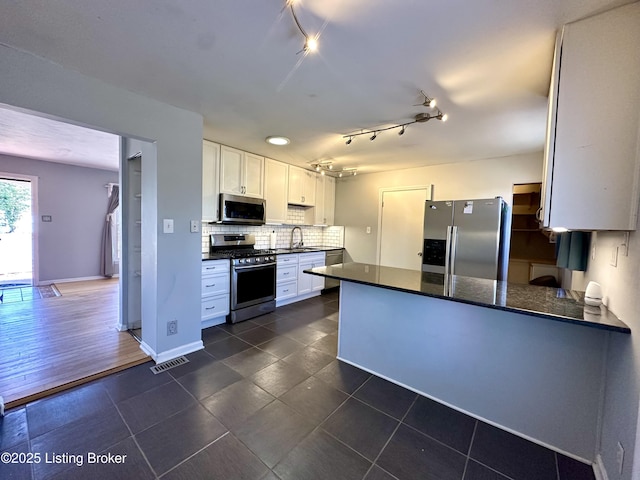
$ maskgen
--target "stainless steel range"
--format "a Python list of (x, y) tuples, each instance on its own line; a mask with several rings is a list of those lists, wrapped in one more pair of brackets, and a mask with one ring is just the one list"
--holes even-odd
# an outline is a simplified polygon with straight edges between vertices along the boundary
[(230, 313), (227, 317), (227, 323), (235, 323), (274, 311), (276, 307), (275, 297), (276, 281), (276, 258), (273, 250), (265, 250), (255, 249), (255, 236), (248, 234), (211, 234), (210, 239), (210, 257), (220, 259), (229, 258), (231, 263)]

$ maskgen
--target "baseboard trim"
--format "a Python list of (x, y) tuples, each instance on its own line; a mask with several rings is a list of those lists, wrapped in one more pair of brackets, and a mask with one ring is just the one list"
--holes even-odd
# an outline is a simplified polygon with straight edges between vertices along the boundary
[(38, 286), (44, 286), (57, 283), (66, 283), (84, 281), (97, 280), (106, 279), (109, 277), (99, 276), (90, 276), (86, 277), (78, 277), (58, 279), (46, 280), (39, 280)]
[(204, 343), (200, 340), (163, 352), (157, 353), (147, 344), (143, 340), (140, 344), (140, 348), (157, 363), (162, 363), (193, 352), (200, 350), (204, 348)]
[(593, 465), (594, 473), (596, 480), (609, 480), (605, 466), (602, 458), (600, 454), (596, 454), (596, 460)]

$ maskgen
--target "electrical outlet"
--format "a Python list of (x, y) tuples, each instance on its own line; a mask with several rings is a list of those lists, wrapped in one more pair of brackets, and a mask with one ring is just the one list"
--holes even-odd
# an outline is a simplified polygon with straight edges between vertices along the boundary
[(618, 471), (619, 475), (622, 475), (623, 471), (624, 457), (624, 449), (621, 443), (619, 441), (617, 445), (616, 459), (618, 467)]
[(190, 225), (190, 232), (193, 233), (197, 233), (199, 230), (199, 222), (196, 220), (191, 220)]
[(174, 335), (178, 333), (178, 327), (177, 320), (167, 321), (167, 335)]

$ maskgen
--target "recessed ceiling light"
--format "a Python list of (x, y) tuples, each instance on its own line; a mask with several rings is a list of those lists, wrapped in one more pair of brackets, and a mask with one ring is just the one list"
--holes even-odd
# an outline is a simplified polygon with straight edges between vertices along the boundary
[(266, 142), (271, 144), (280, 146), (287, 145), (290, 143), (290, 139), (286, 137), (282, 136), (270, 136), (266, 138)]

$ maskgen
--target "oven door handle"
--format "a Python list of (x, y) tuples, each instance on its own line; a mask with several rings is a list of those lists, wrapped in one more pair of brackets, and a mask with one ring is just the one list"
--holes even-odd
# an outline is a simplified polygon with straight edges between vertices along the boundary
[(236, 271), (246, 270), (250, 269), (254, 269), (258, 268), (275, 266), (277, 264), (274, 262), (272, 263), (259, 264), (244, 266), (235, 266), (232, 268)]

